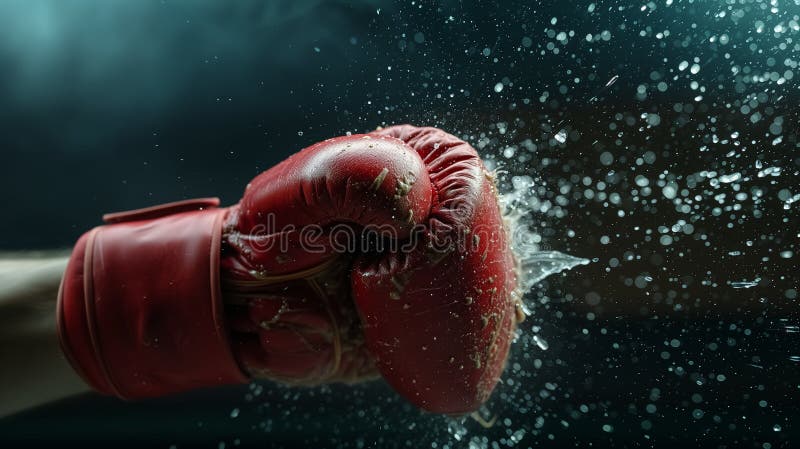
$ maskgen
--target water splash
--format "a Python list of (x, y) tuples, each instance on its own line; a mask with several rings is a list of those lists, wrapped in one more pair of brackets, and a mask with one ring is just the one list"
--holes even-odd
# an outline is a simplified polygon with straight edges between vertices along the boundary
[(549, 343), (541, 337), (537, 335), (534, 335), (533, 338), (534, 343), (542, 350), (545, 351), (549, 349)]
[(516, 176), (511, 179), (510, 191), (500, 196), (500, 201), (510, 231), (511, 247), (518, 261), (522, 292), (526, 293), (538, 283), (550, 276), (573, 268), (580, 265), (586, 265), (591, 262), (587, 259), (578, 257), (554, 250), (542, 250), (540, 246), (541, 236), (531, 229), (528, 224), (532, 216), (541, 212), (542, 203), (537, 198), (534, 191), (535, 182), (530, 176)]
[(735, 289), (747, 289), (755, 287), (758, 285), (761, 279), (759, 278), (754, 279), (756, 280), (750, 281), (736, 281), (730, 282), (731, 287)]
[(557, 251), (535, 251), (528, 253), (522, 250), (521, 261), (522, 285), (525, 291), (529, 290), (538, 283), (549, 276), (563, 271), (568, 270), (580, 265), (588, 265), (590, 261), (587, 259), (577, 257)]

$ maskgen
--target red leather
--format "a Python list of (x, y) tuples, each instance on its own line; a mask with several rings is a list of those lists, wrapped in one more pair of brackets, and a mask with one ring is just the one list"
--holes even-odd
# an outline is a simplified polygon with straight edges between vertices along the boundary
[[(225, 225), (222, 263), (225, 296), (236, 304), (233, 311), (237, 318), (233, 327), (236, 353), (248, 373), (289, 383), (309, 385), (335, 381), (351, 383), (377, 376), (372, 358), (364, 345), (360, 321), (350, 295), (349, 268), (352, 262), (352, 253), (336, 250), (335, 234), (353, 240), (367, 227), (384, 226), (398, 238), (406, 238), (416, 224), (424, 221), (430, 207), (432, 191), (424, 164), (416, 152), (397, 139), (382, 136), (355, 135), (330, 139), (308, 147), (257, 177), (248, 185), (240, 203), (232, 208)], [(317, 237), (308, 241), (302, 237), (311, 225), (320, 229)]]
[[(401, 394), (426, 411), (460, 413), (476, 409), (490, 394), (503, 369), (515, 325), (516, 266), (508, 244), (492, 180), (473, 148), (441, 130), (403, 126), (332, 139), (310, 146), (252, 180), (239, 204), (219, 210), (214, 199), (192, 200), (105, 217), (112, 223), (92, 230), (78, 241), (64, 277), (59, 300), (59, 326), (64, 350), (82, 376), (100, 392), (130, 398), (153, 396), (204, 386), (242, 382), (252, 376), (305, 385), (333, 382), (355, 382), (381, 375)], [(407, 245), (377, 249), (386, 242)], [(363, 239), (369, 230), (374, 239)]]
[[(63, 278), (58, 301), (58, 326), (62, 348), (75, 368), (92, 387), (103, 393), (131, 399), (156, 396), (212, 385), (243, 382), (247, 379), (233, 357), (228, 338), (219, 283), (220, 229), (225, 210), (216, 208), (175, 213), (174, 203), (160, 208), (149, 208), (146, 220), (137, 220), (141, 215), (131, 214), (126, 222), (123, 215), (116, 216), (117, 223), (93, 229), (81, 237), (75, 247)], [(207, 206), (207, 202), (200, 202), (187, 209)], [(169, 215), (158, 218), (159, 211)]]
[(493, 180), (474, 149), (466, 143), (438, 129), (397, 126), (377, 131), (373, 135), (394, 137), (401, 140), (416, 151), (425, 163), (435, 194), (426, 222), (424, 235), (413, 251), (391, 255), (363, 254), (357, 259), (352, 276), (353, 296), (363, 320), (367, 344), (384, 378), (401, 394), (418, 406), (429, 411), (457, 414), (475, 410), (489, 397), (503, 370), (517, 320), (517, 284), (515, 261), (508, 243)]

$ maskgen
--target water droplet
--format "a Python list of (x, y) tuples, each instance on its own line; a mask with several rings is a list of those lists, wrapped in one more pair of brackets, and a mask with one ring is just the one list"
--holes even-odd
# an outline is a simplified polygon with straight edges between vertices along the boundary
[(534, 343), (541, 349), (545, 351), (549, 349), (549, 345), (546, 340), (545, 340), (537, 335), (534, 335), (533, 338)]
[(748, 289), (757, 286), (760, 280), (760, 278), (756, 278), (755, 280), (751, 281), (742, 281), (730, 282), (731, 287), (737, 289)]
[(760, 179), (761, 178), (768, 176), (780, 176), (782, 169), (779, 167), (772, 166), (774, 167), (768, 167), (764, 169), (759, 171), (757, 175)]

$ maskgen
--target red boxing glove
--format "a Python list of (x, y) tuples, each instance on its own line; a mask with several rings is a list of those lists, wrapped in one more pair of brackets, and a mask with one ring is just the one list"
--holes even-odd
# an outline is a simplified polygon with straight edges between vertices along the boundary
[(330, 139), (307, 148), (252, 180), (239, 204), (226, 209), (217, 208), (217, 200), (193, 200), (104, 217), (110, 224), (93, 229), (78, 240), (64, 277), (59, 297), (59, 328), (63, 349), (77, 371), (98, 391), (126, 398), (157, 396), (204, 386), (244, 382), (252, 376), (305, 385), (365, 380), (380, 374), (411, 402), (429, 411), (448, 413), (470, 412), (488, 398), (504, 366), (518, 314), (515, 265), (507, 240), (492, 180), (472, 147), (439, 129), (398, 126), (371, 133)]

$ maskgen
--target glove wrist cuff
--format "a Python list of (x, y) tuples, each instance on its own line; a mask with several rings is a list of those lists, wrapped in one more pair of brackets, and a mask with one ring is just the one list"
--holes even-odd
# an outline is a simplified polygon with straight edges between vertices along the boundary
[(225, 322), (219, 275), (221, 228), (226, 209), (217, 209), (218, 200), (203, 199), (177, 203), (104, 217), (112, 224), (95, 228), (82, 236), (74, 249), (61, 284), (58, 301), (58, 332), (63, 351), (75, 369), (90, 386), (102, 393), (130, 399), (158, 396), (205, 386), (246, 382), (247, 378), (233, 357)]

